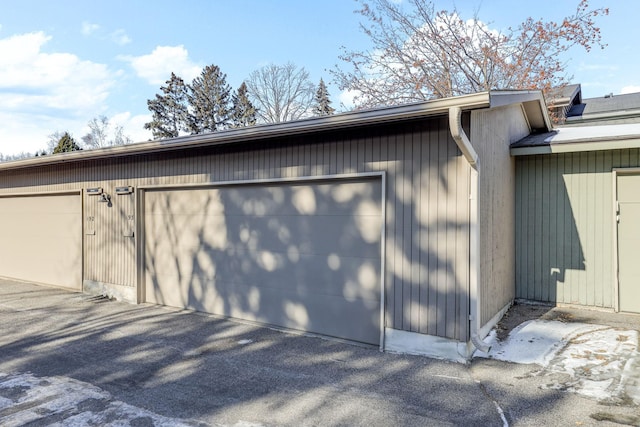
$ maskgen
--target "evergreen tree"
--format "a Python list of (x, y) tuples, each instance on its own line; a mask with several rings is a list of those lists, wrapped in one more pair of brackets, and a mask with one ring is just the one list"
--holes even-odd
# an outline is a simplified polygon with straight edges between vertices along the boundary
[(172, 71), (170, 79), (166, 81), (166, 86), (161, 87), (162, 95), (157, 94), (155, 99), (147, 101), (148, 108), (153, 114), (152, 121), (144, 125), (145, 129), (151, 130), (155, 139), (170, 138), (179, 136), (180, 131), (188, 131), (188, 108), (187, 87), (182, 78), (178, 77)]
[(57, 146), (53, 149), (53, 154), (76, 151), (82, 150), (79, 146), (68, 132), (64, 132), (64, 133), (58, 142)]
[(243, 82), (235, 93), (232, 98), (231, 127), (236, 128), (241, 127), (252, 126), (256, 124), (256, 109), (251, 102), (248, 95), (248, 89), (245, 83)]
[(192, 134), (198, 134), (208, 132), (212, 132), (228, 127), (231, 113), (229, 106), (230, 100), (231, 87), (226, 83), (226, 75), (220, 71), (219, 67), (215, 65), (209, 65), (203, 69), (200, 76), (195, 78), (188, 89), (188, 103), (190, 108), (190, 112), (188, 118), (188, 127)]
[(315, 116), (321, 116), (334, 115), (335, 109), (330, 106), (331, 102), (329, 98), (328, 90), (322, 78), (321, 78), (315, 95), (313, 112)]

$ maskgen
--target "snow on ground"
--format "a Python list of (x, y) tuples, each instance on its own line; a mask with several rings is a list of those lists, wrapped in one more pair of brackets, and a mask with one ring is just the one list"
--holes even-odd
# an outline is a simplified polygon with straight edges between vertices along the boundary
[(517, 363), (540, 365), (543, 369), (539, 374), (551, 377), (548, 388), (575, 392), (602, 401), (614, 403), (629, 403), (640, 404), (640, 355), (638, 351), (639, 336), (638, 331), (618, 329), (608, 326), (579, 323), (542, 320), (532, 320), (524, 323), (513, 329), (505, 341), (499, 341), (493, 330), (484, 342), (491, 346), (489, 353), (476, 352), (475, 356), (495, 359)]
[(37, 377), (29, 373), (24, 373), (12, 375), (0, 373), (0, 416), (3, 427), (21, 426), (35, 422), (45, 422), (52, 426), (117, 425), (130, 425), (179, 426), (190, 425), (179, 420), (161, 416), (145, 410), (113, 399), (109, 393), (90, 384), (64, 377)]

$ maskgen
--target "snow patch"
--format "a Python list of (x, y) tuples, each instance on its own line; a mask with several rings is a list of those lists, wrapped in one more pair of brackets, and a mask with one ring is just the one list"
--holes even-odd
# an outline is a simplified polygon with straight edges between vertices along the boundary
[(476, 352), (475, 357), (490, 358), (522, 364), (536, 364), (545, 367), (573, 336), (601, 328), (601, 326), (578, 323), (565, 323), (556, 321), (532, 320), (524, 323), (513, 329), (505, 341), (499, 341), (493, 329), (484, 342), (491, 346), (490, 353)]
[(602, 401), (613, 403), (619, 403), (631, 400), (636, 404), (640, 404), (640, 355), (638, 351), (639, 331), (618, 329), (606, 326), (580, 323), (566, 323), (558, 321), (532, 320), (524, 323), (513, 329), (505, 341), (498, 340), (494, 329), (484, 341), (491, 346), (489, 353), (476, 352), (475, 357), (491, 358), (521, 364), (536, 364), (544, 368), (539, 374), (552, 377), (546, 388), (573, 392)]
[(0, 401), (0, 407), (4, 412), (1, 424), (5, 427), (20, 426), (34, 422), (46, 424), (49, 416), (56, 420), (54, 425), (100, 425), (111, 424), (115, 420), (119, 421), (118, 425), (130, 425), (133, 420), (145, 419), (155, 426), (188, 426), (179, 420), (158, 415), (146, 410), (113, 399), (108, 392), (90, 384), (65, 377), (37, 377), (30, 373), (10, 374), (0, 373), (0, 390), (4, 397)]

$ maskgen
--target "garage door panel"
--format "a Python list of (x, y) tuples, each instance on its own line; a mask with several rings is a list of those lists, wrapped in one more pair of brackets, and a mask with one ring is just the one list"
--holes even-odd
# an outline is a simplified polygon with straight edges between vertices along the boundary
[[(321, 256), (356, 254), (362, 258), (380, 259), (379, 243), (381, 222), (379, 218), (362, 219), (354, 216), (331, 217), (321, 216), (308, 217), (266, 218), (210, 216), (199, 215), (149, 215), (148, 224), (154, 228), (154, 233), (164, 233), (163, 239), (172, 239), (174, 244), (179, 244), (187, 248), (191, 247), (208, 246), (212, 248), (243, 252), (250, 251), (270, 251), (287, 255), (293, 258), (297, 255), (309, 255), (313, 254)], [(357, 221), (368, 222), (366, 226), (358, 225)]]
[(0, 235), (4, 236), (0, 245), (0, 275), (13, 278), (81, 290), (82, 254), (81, 202), (80, 195), (48, 195), (46, 196), (14, 197), (0, 197)]
[[(359, 219), (355, 215), (333, 216), (310, 216), (299, 215), (283, 217), (231, 217), (226, 219), (227, 227), (227, 237), (230, 246), (235, 247), (247, 246), (261, 250), (273, 250), (279, 253), (287, 253), (293, 256), (297, 254), (314, 254), (327, 256), (331, 254), (359, 254), (359, 256), (379, 259), (380, 255), (379, 245), (380, 229), (379, 217), (370, 219), (367, 226), (363, 227), (358, 224)], [(366, 232), (368, 240), (361, 238)], [(370, 230), (376, 228), (375, 232)]]
[[(367, 342), (377, 343), (379, 339), (380, 273), (380, 241), (382, 222), (379, 181), (332, 184), (254, 186), (208, 189), (159, 191), (147, 192), (145, 199), (145, 221), (146, 283), (147, 301), (198, 310)], [(318, 214), (325, 209), (328, 214)]]
[[(356, 298), (346, 299), (342, 296), (317, 294), (310, 299), (308, 294), (301, 292), (299, 296), (283, 288), (259, 286), (241, 283), (202, 282), (195, 278), (188, 287), (183, 287), (179, 295), (173, 294), (162, 303), (166, 305), (211, 313), (295, 329), (315, 332), (336, 337), (371, 343), (376, 343), (379, 339), (379, 297), (367, 300)], [(358, 321), (345, 321), (345, 312), (352, 318)]]
[[(380, 254), (379, 246), (380, 232), (382, 226), (380, 212), (376, 215), (359, 215), (355, 213), (340, 215), (306, 215), (302, 214), (278, 216), (256, 216), (252, 215), (234, 216), (206, 212), (207, 206), (200, 206), (197, 213), (175, 213), (168, 207), (163, 211), (158, 209), (147, 213), (148, 218), (159, 217), (158, 221), (151, 221), (171, 236), (198, 236), (198, 243), (209, 244), (215, 248), (239, 248), (246, 245), (256, 249), (268, 248), (279, 253), (326, 254), (356, 253), (363, 257), (379, 258)], [(169, 207), (174, 205), (169, 201)], [(164, 231), (159, 229), (155, 232)]]

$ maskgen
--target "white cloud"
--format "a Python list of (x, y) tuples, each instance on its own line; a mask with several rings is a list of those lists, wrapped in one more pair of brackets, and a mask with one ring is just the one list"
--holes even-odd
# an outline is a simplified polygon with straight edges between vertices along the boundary
[(172, 72), (184, 79), (186, 84), (201, 73), (202, 67), (196, 64), (189, 59), (188, 52), (182, 44), (178, 46), (158, 46), (149, 54), (136, 57), (121, 57), (121, 59), (128, 61), (134, 69), (138, 76), (148, 81), (149, 84), (156, 85), (160, 85), (164, 83), (169, 79)]
[(92, 34), (100, 28), (101, 27), (97, 24), (91, 23), (86, 21), (82, 23), (82, 27), (81, 31), (83, 35), (88, 36)]
[(11, 36), (0, 40), (0, 124), (0, 153), (7, 154), (44, 148), (48, 135), (58, 130), (67, 130), (79, 137), (79, 133), (90, 117), (103, 113), (106, 109), (105, 101), (109, 95), (109, 90), (119, 76), (118, 72), (113, 72), (104, 64), (83, 60), (72, 53), (42, 53), (42, 48), (52, 38), (42, 32), (35, 32)]
[(17, 154), (23, 152), (34, 154), (38, 150), (47, 149), (48, 136), (58, 131), (69, 131), (78, 142), (83, 134), (82, 129), (85, 124), (83, 120), (73, 119), (62, 117), (56, 117), (52, 115), (35, 115), (23, 113), (8, 113), (4, 111), (0, 111), (0, 121), (2, 125), (0, 128), (0, 153), (6, 155)]
[(355, 103), (355, 98), (361, 94), (359, 90), (351, 90), (347, 89), (342, 91), (339, 95), (339, 99), (340, 105), (344, 107), (346, 110), (350, 110), (354, 108), (356, 104)]
[(119, 29), (111, 33), (110, 37), (112, 41), (121, 46), (131, 43), (131, 39), (126, 33), (124, 29)]
[(153, 117), (149, 114), (133, 115), (129, 112), (117, 113), (109, 119), (111, 123), (116, 126), (122, 126), (124, 135), (128, 136), (134, 142), (143, 142), (153, 138), (149, 130), (144, 129), (144, 124), (150, 122)]
[(627, 85), (629, 86), (625, 86), (621, 89), (620, 94), (624, 94), (635, 93), (640, 92), (640, 85)]
[(70, 53), (43, 53), (40, 48), (52, 38), (40, 32), (13, 36), (0, 40), (0, 91), (3, 101), (0, 108), (5, 111), (23, 111), (27, 110), (44, 111), (51, 109), (72, 113), (95, 108), (102, 104), (108, 95), (108, 89), (114, 82), (114, 77), (106, 65), (83, 60)]

